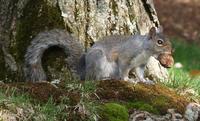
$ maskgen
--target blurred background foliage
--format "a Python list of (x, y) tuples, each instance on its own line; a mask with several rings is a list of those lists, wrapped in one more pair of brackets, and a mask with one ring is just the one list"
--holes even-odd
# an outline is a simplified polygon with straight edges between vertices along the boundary
[(175, 50), (173, 55), (175, 60), (175, 66), (171, 69), (169, 71), (171, 76), (169, 81), (166, 82), (166, 86), (167, 85), (174, 88), (180, 92), (181, 93), (187, 93), (194, 96), (199, 97), (200, 93), (200, 26), (199, 28), (200, 22), (200, 0), (164, 0), (166, 1), (158, 0), (154, 0), (155, 5), (161, 25), (164, 27), (165, 32), (167, 35), (171, 40), (172, 41), (174, 50)]

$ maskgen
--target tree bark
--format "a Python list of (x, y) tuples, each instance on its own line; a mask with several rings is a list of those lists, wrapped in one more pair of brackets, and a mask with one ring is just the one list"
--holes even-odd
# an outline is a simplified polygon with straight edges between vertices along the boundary
[(133, 34), (138, 33), (144, 34), (148, 31), (150, 27), (159, 25), (159, 23), (155, 9), (152, 0), (119, 0), (121, 1), (113, 0), (47, 0), (0, 0), (0, 60), (0, 80), (12, 79), (18, 81), (23, 79), (23, 72), (24, 56), (26, 49), (33, 37), (42, 31), (54, 28), (64, 28), (66, 29), (75, 36), (84, 44), (86, 48), (90, 47), (91, 45), (101, 37), (113, 34)]
[(60, 0), (59, 3), (59, 7), (60, 7), (65, 24), (69, 31), (71, 31), (77, 35), (78, 35), (79, 39), (83, 41), (87, 44), (91, 42), (97, 41), (100, 37), (113, 34), (133, 34), (137, 32), (141, 32), (139, 33), (144, 34), (149, 30), (149, 28), (153, 26), (157, 26), (159, 23), (156, 12), (154, 8), (152, 0), (123, 0), (119, 1), (115, 0), (84, 0), (86, 1), (78, 0)]

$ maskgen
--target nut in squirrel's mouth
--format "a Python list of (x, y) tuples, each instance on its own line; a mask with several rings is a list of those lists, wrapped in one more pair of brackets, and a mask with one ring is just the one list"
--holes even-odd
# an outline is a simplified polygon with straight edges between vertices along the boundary
[(174, 60), (172, 54), (170, 53), (161, 53), (157, 58), (157, 59), (163, 67), (167, 68), (171, 68), (174, 64)]

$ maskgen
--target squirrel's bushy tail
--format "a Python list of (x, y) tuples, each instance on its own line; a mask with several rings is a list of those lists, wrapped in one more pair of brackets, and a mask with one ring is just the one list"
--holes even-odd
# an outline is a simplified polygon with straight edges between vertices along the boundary
[(54, 46), (61, 48), (67, 55), (67, 61), (66, 59), (69, 68), (73, 75), (78, 75), (79, 65), (79, 60), (84, 51), (84, 48), (82, 44), (77, 40), (76, 40), (69, 34), (65, 31), (63, 30), (55, 29), (53, 30), (52, 30), (40, 33), (34, 38), (29, 46), (25, 55), (25, 76), (27, 81), (33, 81), (31, 82), (41, 81), (45, 81), (47, 78), (42, 66), (42, 59), (41, 61), (44, 52), (51, 47), (55, 47)]

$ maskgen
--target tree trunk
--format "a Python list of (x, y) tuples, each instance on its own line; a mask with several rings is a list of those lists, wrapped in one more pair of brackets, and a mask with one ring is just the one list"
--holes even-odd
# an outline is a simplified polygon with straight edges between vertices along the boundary
[(119, 0), (121, 1), (113, 0), (0, 0), (0, 66), (0, 80), (12, 79), (13, 80), (18, 81), (23, 79), (23, 73), (24, 55), (29, 44), (33, 37), (42, 31), (47, 30), (54, 28), (63, 28), (74, 34), (85, 46), (86, 48), (88, 47), (100, 38), (107, 35), (116, 34), (134, 34), (138, 32), (142, 34), (146, 33), (150, 27), (159, 25), (156, 12), (152, 0)]

